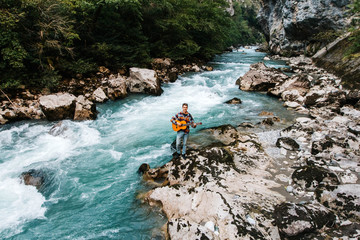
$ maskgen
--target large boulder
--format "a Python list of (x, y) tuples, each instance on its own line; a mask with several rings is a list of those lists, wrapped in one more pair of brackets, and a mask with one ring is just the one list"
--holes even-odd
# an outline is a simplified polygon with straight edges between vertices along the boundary
[(268, 68), (263, 62), (259, 62), (261, 63), (252, 64), (249, 71), (245, 75), (241, 77), (237, 80), (236, 84), (238, 84), (240, 89), (244, 91), (268, 91), (269, 89), (274, 87), (288, 78), (288, 76), (284, 74), (279, 70), (272, 68)]
[(154, 95), (160, 95), (163, 91), (161, 88), (160, 84), (160, 80), (156, 77), (156, 73), (155, 71), (150, 69), (136, 68), (130, 68), (130, 76), (126, 79), (127, 86), (130, 92), (135, 93), (148, 93)]
[(327, 225), (330, 226), (334, 224), (336, 217), (333, 213), (322, 205), (318, 203), (297, 204), (288, 202), (285, 202), (281, 204), (276, 206), (274, 212), (274, 216), (276, 225), (277, 225), (282, 236), (287, 237), (292, 237), (297, 236), (301, 234), (314, 231), (323, 227)]
[(58, 120), (65, 119), (69, 118), (73, 120), (74, 116), (76, 102), (76, 98), (74, 95), (67, 93), (60, 93), (56, 94), (48, 95), (40, 97), (40, 106), (47, 119), (51, 121), (54, 120)]
[[(278, 184), (269, 179), (270, 174), (266, 170), (272, 161), (261, 148), (256, 135), (237, 132), (236, 128), (228, 125), (202, 130), (203, 137), (217, 140), (221, 143), (215, 143), (209, 146), (196, 148), (187, 152), (186, 158), (174, 158), (158, 169), (158, 171), (167, 170), (167, 185), (155, 188), (146, 194), (144, 199), (151, 205), (161, 206), (168, 219), (167, 229), (170, 239), (280, 239), (278, 231), (272, 223), (273, 206), (286, 200), (285, 198), (273, 190)], [(231, 136), (235, 137), (237, 141), (229, 141)]]
[(275, 88), (269, 89), (268, 93), (271, 95), (276, 95), (274, 96), (281, 97), (285, 101), (293, 101), (297, 100), (300, 96), (304, 96), (308, 91), (309, 90), (312, 77), (306, 74), (300, 75), (302, 74), (297, 74), (299, 75), (294, 75), (290, 78), (277, 86)]

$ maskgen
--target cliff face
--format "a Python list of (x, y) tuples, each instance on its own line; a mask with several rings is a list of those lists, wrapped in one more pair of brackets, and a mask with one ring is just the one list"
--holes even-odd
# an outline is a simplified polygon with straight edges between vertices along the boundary
[(261, 0), (261, 8), (258, 17), (264, 33), (269, 44), (269, 48), (272, 53), (284, 55), (295, 55), (302, 54), (308, 46), (312, 38), (316, 36), (320, 32), (342, 29), (350, 23), (346, 17), (346, 6), (352, 1), (348, 0), (302, 0), (298, 1), (290, 0)]

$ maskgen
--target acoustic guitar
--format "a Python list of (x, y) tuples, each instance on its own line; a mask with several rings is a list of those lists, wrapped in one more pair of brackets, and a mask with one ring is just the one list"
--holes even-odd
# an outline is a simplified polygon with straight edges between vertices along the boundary
[[(192, 124), (190, 123), (186, 123), (186, 121), (182, 121), (176, 120), (177, 123), (178, 121), (181, 125), (182, 126), (178, 126), (178, 125), (173, 123), (172, 126), (173, 130), (177, 132), (177, 131), (181, 130), (185, 130), (187, 127), (188, 126)], [(198, 123), (195, 124), (197, 125), (202, 125), (202, 122), (198, 122)]]

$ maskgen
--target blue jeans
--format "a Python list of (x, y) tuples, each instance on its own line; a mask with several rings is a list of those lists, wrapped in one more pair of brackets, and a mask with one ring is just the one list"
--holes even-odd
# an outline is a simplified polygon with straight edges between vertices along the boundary
[(183, 139), (183, 141), (182, 154), (185, 155), (186, 153), (186, 143), (189, 136), (189, 134), (187, 134), (183, 131), (179, 131), (177, 132), (176, 143), (176, 150), (179, 155), (180, 153), (180, 149), (181, 139)]

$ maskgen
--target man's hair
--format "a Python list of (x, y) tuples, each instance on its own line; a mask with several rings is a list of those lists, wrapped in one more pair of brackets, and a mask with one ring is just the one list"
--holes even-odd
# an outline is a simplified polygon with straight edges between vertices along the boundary
[(188, 104), (187, 103), (183, 103), (182, 106), (184, 106), (184, 105), (188, 107)]

